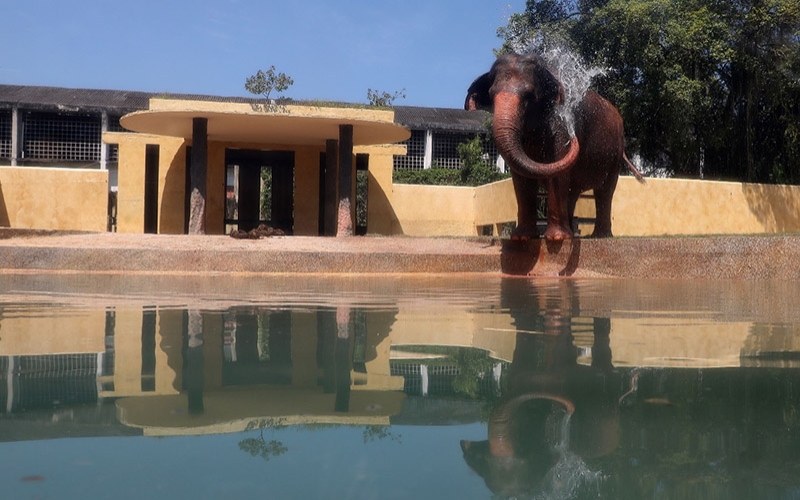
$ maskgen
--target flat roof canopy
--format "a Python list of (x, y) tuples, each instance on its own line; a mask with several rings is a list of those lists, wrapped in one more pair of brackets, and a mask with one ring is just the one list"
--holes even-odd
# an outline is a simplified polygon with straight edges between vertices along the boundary
[(294, 145), (324, 145), (327, 139), (339, 139), (339, 125), (353, 125), (353, 145), (367, 145), (390, 144), (401, 142), (410, 138), (410, 131), (404, 127), (391, 122), (350, 117), (311, 116), (286, 113), (245, 113), (233, 111), (149, 110), (129, 114), (121, 118), (120, 123), (124, 128), (136, 132), (175, 137), (192, 138), (193, 118), (208, 118), (208, 141), (268, 143)]

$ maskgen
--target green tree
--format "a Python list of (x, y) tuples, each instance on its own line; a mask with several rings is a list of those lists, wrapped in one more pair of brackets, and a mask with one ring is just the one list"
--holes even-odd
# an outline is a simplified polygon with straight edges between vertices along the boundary
[(800, 131), (797, 118), (800, 111), (800, 3), (792, 0), (529, 0), (523, 13), (512, 15), (508, 25), (497, 30), (504, 43), (499, 51), (544, 50), (556, 45), (573, 50), (590, 65), (608, 69), (596, 83), (598, 89), (618, 107), (625, 121), (629, 148), (642, 156), (651, 165), (682, 176), (727, 178), (763, 182), (800, 182)]
[(259, 69), (256, 74), (252, 75), (246, 79), (245, 85), (245, 89), (249, 92), (256, 95), (260, 95), (269, 101), (271, 92), (275, 91), (279, 94), (288, 89), (294, 83), (293, 79), (282, 72), (277, 73), (274, 64), (265, 72)]
[(463, 185), (472, 186), (478, 186), (491, 183), (500, 180), (504, 177), (494, 166), (489, 163), (484, 154), (482, 144), (482, 139), (480, 135), (476, 135), (472, 140), (458, 144), (457, 147), (457, 153), (462, 162), (460, 173), (461, 180)]
[(367, 91), (367, 97), (369, 105), (375, 107), (393, 107), (394, 101), (400, 98), (406, 99), (405, 88), (392, 94), (387, 92), (383, 92), (369, 88)]
[(252, 75), (246, 79), (245, 85), (245, 89), (252, 94), (262, 96), (266, 102), (265, 104), (253, 103), (252, 107), (254, 111), (271, 112), (287, 112), (286, 108), (279, 104), (277, 104), (270, 98), (273, 91), (279, 94), (288, 89), (294, 82), (292, 78), (282, 72), (277, 73), (273, 64), (265, 73), (263, 70), (258, 70), (256, 74)]

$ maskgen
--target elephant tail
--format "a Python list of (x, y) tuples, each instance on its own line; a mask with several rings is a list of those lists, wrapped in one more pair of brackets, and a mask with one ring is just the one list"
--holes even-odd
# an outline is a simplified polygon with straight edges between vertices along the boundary
[(623, 158), (628, 167), (636, 178), (638, 182), (642, 184), (646, 184), (646, 180), (636, 167), (628, 158), (625, 152), (623, 150)]

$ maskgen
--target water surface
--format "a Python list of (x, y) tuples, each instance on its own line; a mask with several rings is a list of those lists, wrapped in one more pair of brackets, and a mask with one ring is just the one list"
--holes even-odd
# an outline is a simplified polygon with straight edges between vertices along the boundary
[(800, 317), (798, 285), (791, 282), (592, 280), (535, 280), (493, 277), (305, 276), (239, 277), (24, 275), (0, 275), (0, 476), (6, 498), (253, 498), (800, 498)]

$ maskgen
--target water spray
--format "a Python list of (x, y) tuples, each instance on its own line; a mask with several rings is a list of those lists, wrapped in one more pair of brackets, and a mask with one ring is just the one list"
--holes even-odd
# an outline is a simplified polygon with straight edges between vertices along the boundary
[(565, 94), (564, 102), (557, 106), (556, 110), (558, 115), (563, 121), (571, 137), (575, 135), (575, 112), (579, 104), (585, 96), (594, 78), (606, 74), (606, 69), (587, 66), (576, 53), (562, 46), (558, 45), (542, 48), (529, 43), (520, 53), (539, 53), (562, 84)]

